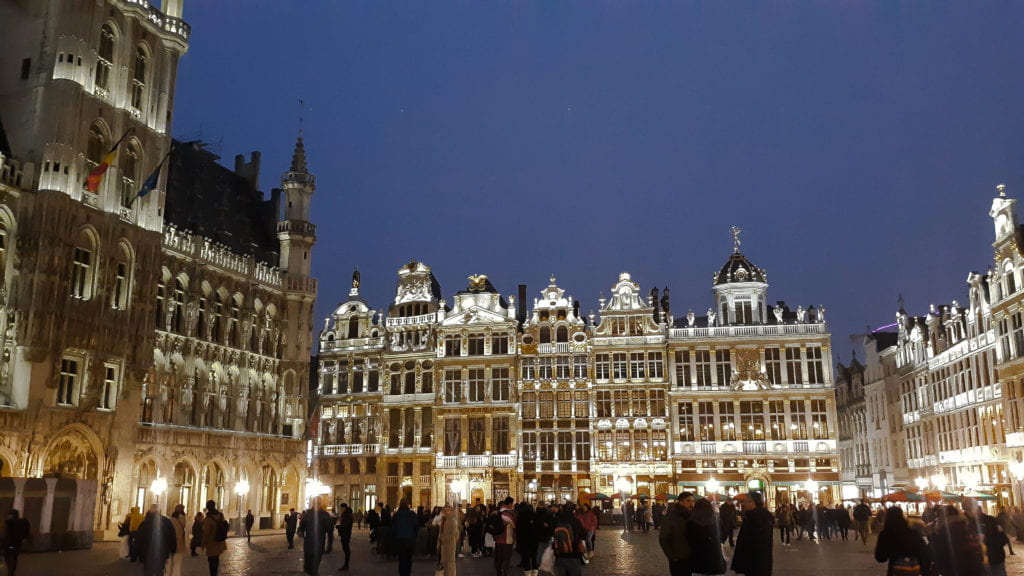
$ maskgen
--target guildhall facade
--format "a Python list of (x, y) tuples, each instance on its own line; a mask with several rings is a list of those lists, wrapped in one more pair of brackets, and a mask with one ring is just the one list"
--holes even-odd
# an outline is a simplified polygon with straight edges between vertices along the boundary
[(385, 314), (372, 307), (361, 294), (357, 272), (348, 296), (327, 319), (320, 337), (320, 381), (314, 471), (334, 500), (367, 509), (380, 502), (396, 506), (401, 498), (425, 506), (455, 501), (492, 503), (504, 498), (556, 500), (586, 498), (652, 497), (684, 491), (727, 494), (762, 488), (773, 502), (798, 500), (832, 502), (839, 498), (839, 462), (830, 341), (822, 308), (788, 308), (784, 302), (768, 303), (766, 274), (740, 253), (737, 235), (733, 252), (713, 278), (713, 300), (705, 315), (672, 316), (669, 290), (644, 292), (628, 272), (619, 275), (596, 315), (581, 316), (578, 304), (552, 278), (527, 311), (525, 286), (519, 286), (518, 297), (503, 297), (484, 275), (470, 276), (468, 286), (447, 301), (429, 267), (415, 260), (399, 269), (395, 296)]

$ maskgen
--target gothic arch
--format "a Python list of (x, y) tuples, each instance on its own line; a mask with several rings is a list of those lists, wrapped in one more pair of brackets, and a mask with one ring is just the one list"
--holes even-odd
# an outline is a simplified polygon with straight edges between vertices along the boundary
[(0, 446), (0, 477), (4, 477), (21, 476), (18, 458), (16, 457), (14, 452), (5, 447)]
[(84, 425), (75, 423), (65, 427), (48, 442), (40, 462), (42, 475), (95, 480), (99, 478), (99, 472), (104, 466), (102, 445), (95, 433)]

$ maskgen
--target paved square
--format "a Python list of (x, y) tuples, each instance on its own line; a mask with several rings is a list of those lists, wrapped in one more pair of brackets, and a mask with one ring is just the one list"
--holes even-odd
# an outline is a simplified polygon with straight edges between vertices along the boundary
[[(852, 541), (826, 541), (822, 543), (794, 540), (792, 548), (783, 548), (776, 544), (774, 574), (788, 576), (876, 576), (885, 574), (884, 566), (873, 561), (873, 537), (868, 548)], [(669, 573), (667, 563), (657, 543), (657, 531), (646, 534), (635, 532), (624, 538), (621, 531), (611, 528), (599, 531), (595, 558), (584, 570), (585, 576), (663, 576)], [(282, 533), (253, 536), (251, 544), (239, 538), (230, 538), (227, 552), (221, 557), (222, 576), (298, 576), (302, 574), (301, 543), (297, 538), (296, 549), (288, 550)], [(118, 558), (118, 546), (113, 543), (97, 543), (93, 550), (23, 555), (19, 576), (55, 575), (94, 576), (142, 575), (142, 566)], [(397, 562), (383, 560), (370, 555), (367, 530), (357, 530), (353, 536), (353, 558), (348, 576), (397, 576)], [(491, 557), (459, 559), (458, 576), (490, 576), (494, 574)], [(205, 556), (186, 558), (183, 574), (187, 576), (207, 576), (208, 572)], [(336, 541), (335, 551), (324, 556), (320, 575), (336, 574), (343, 558)], [(1008, 557), (1007, 569), (1010, 576), (1024, 576), (1024, 543), (1017, 546), (1023, 556)], [(414, 561), (413, 572), (414, 576), (433, 576), (433, 560), (424, 558)], [(522, 576), (522, 571), (514, 567), (510, 576)]]

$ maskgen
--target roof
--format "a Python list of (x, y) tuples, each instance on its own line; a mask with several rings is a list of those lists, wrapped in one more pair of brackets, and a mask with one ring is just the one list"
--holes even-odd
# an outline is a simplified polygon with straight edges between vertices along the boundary
[(764, 271), (758, 268), (753, 264), (740, 252), (734, 251), (718, 273), (715, 278), (714, 286), (715, 285), (737, 282), (754, 282), (767, 283)]
[(219, 164), (217, 156), (205, 150), (201, 142), (182, 143), (175, 140), (170, 157), (164, 220), (173, 225), (222, 244), (237, 253), (255, 256), (257, 260), (271, 266), (279, 265), (279, 243), (276, 236), (278, 209), (275, 193), (270, 200), (264, 200), (262, 193), (255, 188), (249, 180)]

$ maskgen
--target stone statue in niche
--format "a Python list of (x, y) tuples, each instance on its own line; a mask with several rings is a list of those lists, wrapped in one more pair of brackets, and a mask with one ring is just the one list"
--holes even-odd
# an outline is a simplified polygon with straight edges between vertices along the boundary
[(351, 421), (346, 421), (344, 429), (344, 444), (350, 444), (352, 440), (352, 425)]
[(783, 324), (783, 313), (784, 311), (781, 305), (777, 304), (773, 309), (773, 313), (776, 320), (777, 324)]
[(707, 311), (708, 325), (710, 327), (714, 326), (717, 315), (714, 309), (709, 307)]
[(359, 270), (355, 269), (352, 275), (352, 288), (359, 288), (361, 281), (361, 274)]
[(796, 317), (797, 323), (802, 324), (806, 322), (806, 312), (802, 306), (803, 305), (798, 305), (796, 312)]

